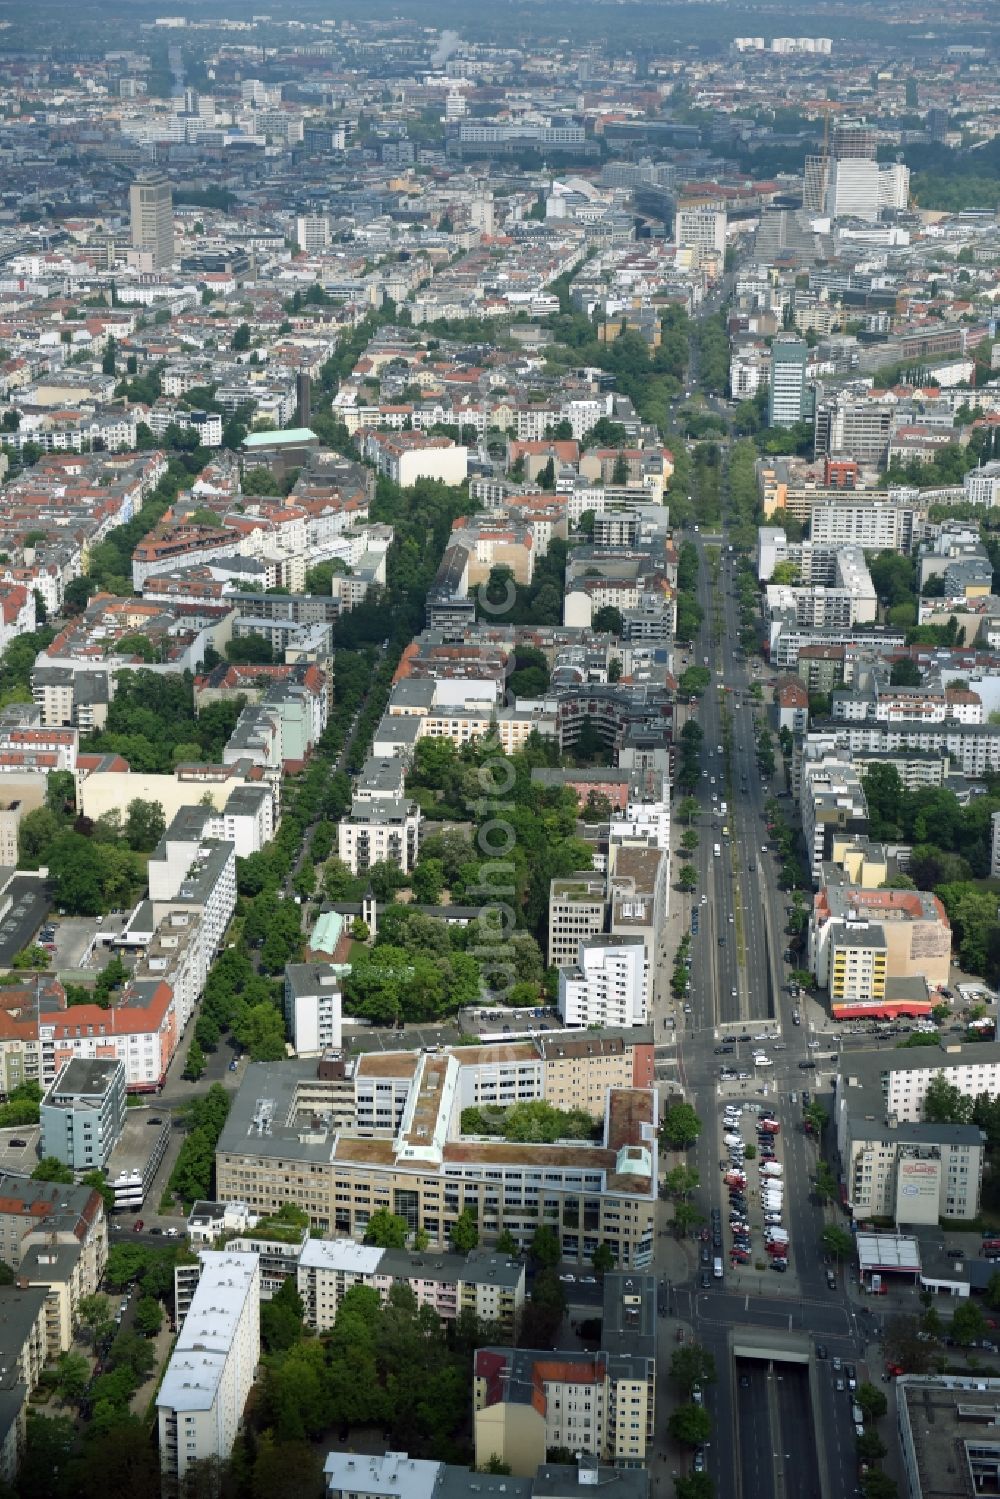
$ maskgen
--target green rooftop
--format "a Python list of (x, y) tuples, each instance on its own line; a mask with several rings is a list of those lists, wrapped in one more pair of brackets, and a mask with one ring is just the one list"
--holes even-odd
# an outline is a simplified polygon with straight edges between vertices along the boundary
[(310, 428), (300, 427), (280, 431), (268, 430), (248, 433), (243, 442), (243, 447), (252, 448), (271, 446), (282, 443), (301, 443), (309, 441), (318, 441), (317, 435)]

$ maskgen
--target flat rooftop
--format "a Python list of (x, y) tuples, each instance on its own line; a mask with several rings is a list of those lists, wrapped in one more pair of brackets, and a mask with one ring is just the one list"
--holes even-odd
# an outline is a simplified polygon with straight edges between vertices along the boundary
[(996, 1495), (1000, 1490), (1000, 1380), (984, 1376), (930, 1376), (904, 1375), (895, 1380), (901, 1431), (912, 1447), (919, 1486), (914, 1492), (914, 1499), (952, 1499), (958, 1495)]

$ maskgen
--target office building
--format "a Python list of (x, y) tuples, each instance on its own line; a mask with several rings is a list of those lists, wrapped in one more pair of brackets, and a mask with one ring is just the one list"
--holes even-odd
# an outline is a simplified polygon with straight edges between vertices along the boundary
[(877, 131), (872, 127), (866, 126), (858, 122), (843, 122), (835, 125), (833, 134), (832, 153), (835, 160), (874, 160), (877, 153)]
[(645, 1024), (647, 1016), (649, 971), (643, 939), (638, 934), (613, 937), (594, 937), (580, 940), (576, 965), (559, 969), (558, 1005), (562, 1021), (569, 1027), (625, 1027)]
[(880, 204), (880, 175), (879, 164), (871, 159), (850, 157), (845, 159), (836, 159), (830, 163), (826, 200), (826, 213), (831, 219), (855, 218), (870, 222), (877, 221)]
[(908, 1499), (934, 1499), (938, 1496), (961, 1493), (987, 1495), (996, 1490), (1000, 1451), (996, 1421), (1000, 1398), (1000, 1381), (983, 1368), (963, 1374), (904, 1374), (894, 1381), (896, 1428), (902, 1465), (901, 1493)]
[[(1000, 1094), (1000, 1042), (986, 1041), (951, 1045), (938, 1049), (930, 1046), (887, 1052), (853, 1054), (836, 1081), (836, 1101), (839, 1108), (842, 1098), (849, 1109), (855, 1110), (854, 1098), (862, 1097), (861, 1113), (875, 1113), (878, 1118), (894, 1117), (897, 1122), (923, 1122), (924, 1101), (931, 1081), (938, 1076), (966, 1097), (975, 1098), (981, 1093)], [(865, 1095), (856, 1094), (855, 1089), (866, 1089)]]
[(550, 885), (548, 927), (548, 963), (558, 968), (575, 964), (581, 939), (601, 934), (605, 929), (607, 914), (606, 885), (604, 878), (588, 873), (553, 880)]
[[(404, 1218), (409, 1232), (424, 1231), (434, 1248), (444, 1248), (460, 1212), (470, 1210), (487, 1245), (507, 1230), (523, 1246), (543, 1220), (560, 1236), (564, 1259), (585, 1261), (606, 1241), (622, 1267), (643, 1268), (651, 1260), (656, 1189), (658, 1103), (655, 1087), (607, 1089), (598, 1138), (564, 1145), (518, 1144), (463, 1135), (462, 1109), (494, 1098), (505, 1047), (483, 1046), (445, 1052), (367, 1053), (352, 1064), (356, 1101), (354, 1123), (337, 1113), (344, 1079), (318, 1077), (315, 1062), (249, 1065), (216, 1148), (217, 1188), (220, 1199), (246, 1202), (252, 1211), (268, 1215), (290, 1200), (307, 1212), (314, 1228), (362, 1240), (377, 1204)], [(529, 1047), (523, 1055), (523, 1088), (501, 1102), (541, 1096), (538, 1051)]]
[(803, 177), (803, 210), (809, 214), (820, 214), (824, 213), (829, 172), (829, 158), (822, 155), (806, 155)]
[(829, 885), (815, 895), (809, 929), (809, 964), (820, 986), (830, 985), (833, 1004), (852, 998), (861, 1001), (869, 997), (845, 985), (846, 973), (842, 972), (857, 941), (877, 932), (883, 959), (883, 988), (879, 998), (885, 998), (885, 979), (921, 979), (929, 988), (948, 984), (951, 950), (951, 930), (947, 914), (938, 897), (926, 891), (865, 889), (850, 885)]
[(159, 170), (151, 169), (139, 173), (130, 188), (130, 230), (132, 247), (151, 256), (152, 269), (156, 271), (168, 268), (174, 260), (174, 234), (171, 184), (166, 175)]
[(58, 1159), (79, 1174), (105, 1168), (124, 1128), (126, 1109), (126, 1075), (123, 1061), (75, 1058), (66, 1063), (44, 1097), (40, 1111), (42, 1156)]
[(259, 1268), (257, 1255), (205, 1250), (200, 1253), (202, 1272), (157, 1395), (160, 1459), (165, 1494), (175, 1494), (194, 1462), (229, 1458), (260, 1358)]
[(809, 347), (803, 339), (791, 335), (775, 339), (772, 349), (771, 381), (768, 394), (768, 425), (790, 427), (804, 418), (807, 409), (806, 367)]

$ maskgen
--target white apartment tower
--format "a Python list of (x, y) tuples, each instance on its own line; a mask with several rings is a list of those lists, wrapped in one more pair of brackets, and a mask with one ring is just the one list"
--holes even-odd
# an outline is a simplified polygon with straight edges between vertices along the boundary
[(260, 1359), (260, 1275), (258, 1254), (203, 1250), (200, 1254), (201, 1275), (157, 1396), (160, 1457), (165, 1492), (173, 1492), (183, 1483), (191, 1464), (213, 1458), (229, 1458)]

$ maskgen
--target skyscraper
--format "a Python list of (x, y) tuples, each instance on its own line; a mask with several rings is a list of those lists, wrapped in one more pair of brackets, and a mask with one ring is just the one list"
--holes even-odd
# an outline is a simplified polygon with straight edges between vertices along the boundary
[(789, 427), (801, 420), (806, 412), (806, 366), (808, 347), (804, 340), (796, 336), (778, 336), (772, 346), (771, 376), (768, 400), (768, 422), (770, 426)]
[(877, 153), (877, 133), (874, 128), (858, 123), (845, 123), (837, 123), (834, 129), (833, 144), (833, 156), (838, 160), (874, 160)]
[(822, 155), (807, 155), (805, 159), (803, 182), (803, 208), (806, 213), (824, 213), (829, 170), (829, 162), (827, 157)]
[(153, 270), (165, 269), (172, 264), (174, 257), (174, 241), (171, 185), (165, 174), (156, 170), (139, 171), (130, 189), (130, 217), (131, 241), (134, 248), (152, 255)]

